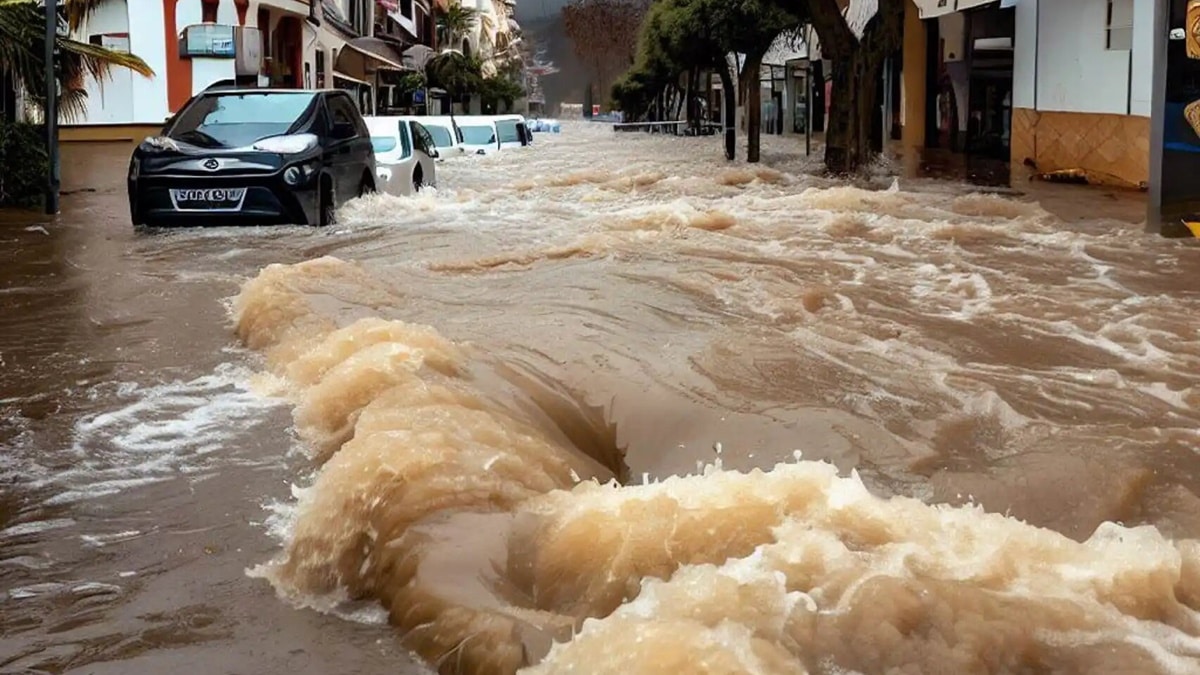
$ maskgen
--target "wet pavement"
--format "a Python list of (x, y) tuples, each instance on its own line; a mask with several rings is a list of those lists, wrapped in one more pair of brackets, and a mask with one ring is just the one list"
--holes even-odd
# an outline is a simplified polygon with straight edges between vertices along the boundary
[[(857, 472), (874, 494), (982, 507), (1061, 532), (1076, 569), (1116, 578), (1142, 564), (1126, 549), (1074, 549), (1106, 521), (1149, 526), (1155, 538), (1137, 543), (1144, 564), (1178, 565), (1170, 540), (1200, 537), (1200, 329), (1200, 247), (1142, 234), (1139, 195), (1071, 186), (1019, 186), (1016, 200), (941, 180), (878, 178), (855, 188), (814, 177), (815, 164), (792, 139), (768, 139), (763, 167), (724, 164), (713, 139), (627, 137), (576, 126), (518, 152), (440, 165), (438, 194), (406, 199), (380, 195), (346, 206), (339, 226), (134, 232), (128, 224), (123, 182), (129, 146), (75, 146), (65, 150), (63, 216), (0, 215), (0, 672), (160, 672), (175, 668), (221, 673), (422, 672), (409, 647), (450, 671), (505, 672), (539, 659), (550, 637), (592, 615), (599, 638), (552, 656), (547, 673), (608, 659), (616, 670), (638, 634), (660, 654), (721, 654), (732, 638), (710, 625), (680, 628), (670, 610), (629, 604), (642, 577), (667, 577), (677, 567), (744, 558), (757, 545), (798, 546), (801, 534), (772, 534), (758, 511), (732, 518), (752, 539), (721, 535), (730, 494), (773, 495), (774, 505), (828, 499), (853, 488), (818, 476), (808, 462), (741, 486), (732, 472), (701, 476), (697, 463), (744, 471), (795, 462), (793, 452)], [(1032, 602), (1068, 581), (1015, 567), (985, 580), (962, 580), (963, 561), (940, 572), (928, 565), (911, 577), (960, 616), (1016, 625), (1030, 616), (1174, 650), (1161, 671), (1189, 672), (1194, 643), (1164, 638), (1158, 621), (1194, 641), (1200, 630), (1165, 609), (1107, 618), (1100, 590), (1062, 591), (1079, 613), (1065, 619)], [(925, 657), (831, 648), (848, 627), (825, 627), (825, 639), (769, 637), (743, 616), (740, 626), (820, 672), (824, 657), (866, 673), (921, 663), (939, 650), (922, 642)], [(811, 526), (844, 542), (873, 541), (867, 522), (919, 523), (896, 539), (938, 551), (940, 525), (908, 507), (882, 501), (845, 522)], [(1028, 661), (1080, 673), (1105, 649), (1118, 665), (1143, 667), (1142, 652), (1098, 641), (1094, 652), (1049, 641)], [(962, 523), (977, 541), (1008, 541), (1010, 559), (1050, 560), (1033, 528), (971, 516)], [(710, 524), (708, 533), (679, 526), (647, 534), (669, 503), (686, 504)], [(956, 605), (946, 583), (969, 595), (1004, 578), (1011, 606)], [(959, 662), (957, 672), (1004, 672), (984, 655), (1011, 644), (1000, 630)], [(689, 593), (672, 606), (692, 617), (743, 601)], [(595, 496), (574, 483), (589, 476), (618, 478), (645, 491)], [(1147, 606), (1163, 602), (1149, 580), (1123, 591)], [(1194, 612), (1200, 589), (1184, 571), (1176, 595)], [(415, 567), (372, 544), (411, 542)], [(661, 643), (672, 625), (695, 636), (695, 644)], [(860, 577), (894, 567), (880, 548)], [(414, 447), (442, 458), (418, 472)], [(612, 516), (644, 496), (660, 506)], [(873, 592), (898, 604), (903, 592), (890, 586)], [(848, 592), (841, 582), (817, 581), (827, 594)], [(508, 520), (542, 522), (531, 535)], [(493, 520), (457, 520), (465, 509)], [(856, 617), (887, 626), (896, 616)], [(746, 588), (776, 577), (762, 570)], [(411, 632), (399, 640), (387, 620)], [(690, 473), (682, 484), (653, 483)]]

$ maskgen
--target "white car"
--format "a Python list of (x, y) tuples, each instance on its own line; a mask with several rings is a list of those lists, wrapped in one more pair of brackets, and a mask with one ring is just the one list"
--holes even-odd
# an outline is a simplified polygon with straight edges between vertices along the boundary
[(401, 195), (411, 195), (427, 186), (436, 187), (436, 170), (434, 160), (440, 155), (429, 132), (422, 124), (412, 119), (396, 116), (364, 117), (370, 136), (376, 159), (376, 189), (382, 192)]
[(459, 116), (454, 119), (458, 125), (462, 140), (462, 144), (468, 154), (490, 154), (497, 151), (501, 148), (495, 123), (490, 118), (481, 116)]
[(532, 136), (528, 129), (527, 122), (523, 115), (516, 114), (491, 116), (489, 119), (495, 124), (499, 143), (502, 149), (528, 146), (532, 140)]
[(440, 156), (439, 161), (443, 161), (449, 157), (461, 156), (467, 153), (462, 143), (461, 134), (453, 118), (446, 116), (421, 116), (408, 118), (420, 123), (429, 131)]

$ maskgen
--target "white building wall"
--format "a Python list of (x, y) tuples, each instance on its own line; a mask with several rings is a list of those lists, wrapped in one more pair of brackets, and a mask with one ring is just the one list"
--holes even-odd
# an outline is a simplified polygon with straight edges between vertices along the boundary
[[(109, 77), (102, 81), (89, 78), (85, 84), (87, 112), (83, 118), (70, 121), (75, 123), (99, 125), (132, 123), (136, 118), (133, 80), (143, 78), (123, 68), (111, 68)], [(111, 0), (100, 5), (81, 30), (77, 38), (83, 42), (89, 42), (92, 35), (118, 33), (127, 33), (131, 34), (130, 49), (133, 53), (141, 55), (134, 47), (127, 5), (124, 0)], [(161, 39), (161, 20), (155, 34)], [(162, 94), (165, 99), (165, 85)]]
[(1124, 114), (1129, 112), (1131, 52), (1126, 50), (1110, 50), (1106, 48), (1107, 0), (1051, 0), (1040, 3), (1039, 31), (1041, 36), (1037, 53), (1036, 84), (1037, 109), (1048, 111)]
[(1151, 116), (1154, 27), (1154, 8), (1155, 0), (1134, 0), (1134, 25), (1130, 91), (1131, 114), (1147, 117)]
[[(88, 113), (76, 122), (83, 125), (161, 124), (169, 114), (167, 82), (167, 58), (164, 31), (164, 8), (162, 2), (143, 0), (109, 0), (98, 7), (76, 37), (86, 43), (92, 35), (104, 33), (129, 33), (129, 50), (143, 59), (156, 75), (147, 78), (122, 68), (111, 69), (111, 77), (103, 82), (89, 80), (85, 85), (88, 92)], [(192, 68), (193, 94), (219, 80), (234, 78), (234, 63), (232, 59), (210, 59), (196, 58), (188, 61)], [(176, 31), (202, 21), (201, 0), (179, 0), (176, 9)], [(220, 0), (217, 23), (238, 26), (237, 10), (233, 0)], [(252, 1), (246, 24), (255, 24), (257, 2)]]
[(1013, 108), (1033, 109), (1036, 107), (1035, 84), (1038, 43), (1038, 5), (1041, 0), (1019, 0), (1015, 7), (1013, 92), (1012, 96)]
[[(233, 79), (235, 75), (234, 60), (196, 57), (188, 60), (192, 69), (192, 94), (197, 94), (219, 80)], [(180, 33), (188, 26), (202, 23), (203, 13), (201, 0), (179, 0), (176, 9), (176, 34)], [(236, 7), (232, 0), (221, 0), (218, 7), (216, 24), (238, 26)]]
[(151, 79), (131, 73), (131, 96), (134, 108), (134, 117), (127, 123), (136, 124), (161, 124), (169, 113), (167, 86), (167, 58), (164, 35), (164, 8), (162, 2), (145, 3), (140, 0), (132, 0), (136, 7), (129, 15), (131, 51), (143, 59), (155, 74)]

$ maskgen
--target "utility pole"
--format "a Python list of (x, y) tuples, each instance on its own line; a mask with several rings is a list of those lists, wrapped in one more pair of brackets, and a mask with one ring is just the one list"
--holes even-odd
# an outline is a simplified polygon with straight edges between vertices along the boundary
[(57, 0), (45, 0), (45, 103), (43, 108), (49, 169), (45, 207), (45, 214), (56, 215), (59, 211), (60, 183), (60, 164), (58, 134), (58, 126), (56, 60), (55, 48), (58, 29)]

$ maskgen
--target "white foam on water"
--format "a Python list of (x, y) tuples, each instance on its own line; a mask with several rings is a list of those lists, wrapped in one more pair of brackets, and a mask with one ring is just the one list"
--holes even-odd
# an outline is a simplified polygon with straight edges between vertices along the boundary
[(106, 546), (132, 540), (144, 535), (140, 530), (129, 530), (116, 533), (94, 534), (81, 534), (79, 537), (85, 545), (94, 548), (102, 548)]
[[(55, 490), (47, 504), (64, 504), (103, 496), (187, 475), (196, 478), (226, 464), (255, 464), (264, 461), (279, 462), (279, 458), (240, 458), (228, 443), (242, 431), (258, 422), (280, 401), (264, 398), (250, 390), (252, 371), (242, 366), (222, 363), (214, 372), (189, 380), (179, 380), (150, 386), (129, 382), (118, 384), (115, 397), (127, 400), (122, 407), (81, 417), (74, 426), (70, 466), (41, 475), (32, 487)], [(107, 392), (94, 394), (97, 399), (113, 396), (110, 386)]]
[(56, 519), (26, 522), (17, 524), (0, 531), (0, 540), (13, 538), (26, 535), (42, 533), (47, 531), (69, 527), (75, 525), (76, 521), (68, 518)]

